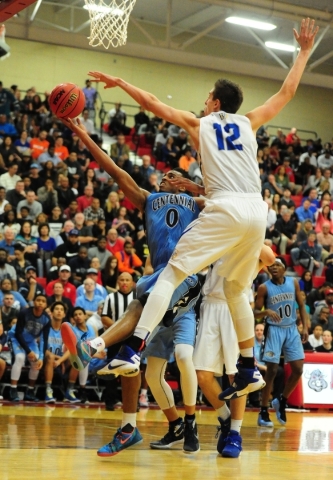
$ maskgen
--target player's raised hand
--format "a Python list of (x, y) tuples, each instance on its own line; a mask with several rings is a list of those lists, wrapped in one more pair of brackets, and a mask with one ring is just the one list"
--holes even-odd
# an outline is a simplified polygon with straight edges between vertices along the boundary
[(76, 133), (79, 137), (82, 132), (87, 132), (87, 131), (84, 125), (82, 125), (79, 119), (62, 118), (61, 120), (63, 124), (67, 126), (69, 128), (75, 133)]
[(88, 71), (88, 75), (92, 77), (96, 80), (105, 83), (104, 89), (113, 88), (117, 86), (117, 83), (118, 77), (114, 77), (106, 74), (104, 74), (101, 72), (94, 71), (90, 71), (89, 73)]
[(294, 36), (301, 48), (301, 50), (311, 50), (313, 46), (315, 37), (320, 27), (315, 26), (315, 20), (308, 18), (302, 20), (299, 34), (294, 28), (293, 30)]

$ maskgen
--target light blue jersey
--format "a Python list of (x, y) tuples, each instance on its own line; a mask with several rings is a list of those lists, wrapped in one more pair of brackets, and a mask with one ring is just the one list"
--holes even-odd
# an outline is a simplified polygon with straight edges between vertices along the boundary
[(86, 327), (87, 327), (87, 331), (84, 331), (80, 329), (76, 326), (73, 327), (73, 330), (78, 338), (85, 341), (94, 339), (95, 337), (96, 339), (96, 333), (94, 329), (91, 325), (87, 324)]
[(284, 277), (284, 284), (278, 285), (269, 280), (265, 283), (267, 290), (266, 309), (270, 309), (278, 313), (281, 319), (281, 322), (277, 323), (273, 321), (268, 317), (266, 320), (267, 323), (273, 325), (280, 327), (285, 327), (296, 323), (296, 295), (294, 281), (293, 277)]
[(52, 326), (51, 325), (49, 332), (47, 343), (47, 350), (52, 353), (58, 356), (62, 356), (63, 354), (63, 343), (61, 335), (61, 330), (56, 330), (52, 328)]
[(179, 194), (175, 194), (164, 192), (150, 194), (147, 198), (145, 207), (146, 227), (146, 233), (152, 265), (155, 271), (166, 266), (183, 232), (189, 225), (193, 221), (197, 218), (200, 212), (198, 207), (193, 197), (183, 193)]

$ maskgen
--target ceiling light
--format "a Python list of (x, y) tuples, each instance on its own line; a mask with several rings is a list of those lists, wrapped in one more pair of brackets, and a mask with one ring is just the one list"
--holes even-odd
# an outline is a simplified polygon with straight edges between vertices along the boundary
[(112, 8), (107, 6), (92, 4), (88, 4), (90, 5), (84, 5), (83, 8), (89, 11), (92, 11), (97, 13), (110, 14), (117, 16), (121, 16), (125, 13), (122, 9), (116, 8)]
[(231, 23), (239, 25), (263, 30), (267, 30), (267, 31), (275, 29), (277, 27), (274, 25), (269, 23), (257, 21), (239, 17), (227, 17), (225, 21), (229, 23)]
[(290, 52), (294, 52), (296, 48), (296, 47), (291, 45), (274, 42), (267, 41), (266, 43), (265, 41), (265, 45), (270, 48), (285, 51)]

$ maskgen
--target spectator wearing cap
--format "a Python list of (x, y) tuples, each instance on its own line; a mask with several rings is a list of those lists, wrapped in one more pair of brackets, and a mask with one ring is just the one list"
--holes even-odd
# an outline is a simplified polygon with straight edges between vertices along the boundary
[(36, 195), (34, 191), (33, 190), (29, 190), (26, 195), (26, 199), (21, 201), (20, 201), (17, 207), (17, 218), (21, 218), (21, 214), (20, 209), (24, 206), (29, 208), (29, 217), (34, 221), (39, 214), (43, 212), (43, 209), (41, 203), (36, 200)]
[(26, 194), (24, 190), (24, 183), (22, 179), (19, 179), (16, 183), (14, 188), (13, 188), (9, 190), (6, 189), (6, 199), (15, 210), (16, 210), (18, 203), (26, 198)]
[(17, 291), (17, 275), (15, 269), (10, 265), (9, 264), (7, 260), (7, 253), (5, 249), (4, 248), (0, 248), (0, 280), (6, 279), (10, 279), (12, 281), (13, 289)]
[(54, 283), (59, 282), (63, 284), (64, 290), (63, 296), (70, 299), (73, 306), (75, 305), (76, 297), (77, 296), (76, 292), (76, 288), (73, 284), (68, 281), (71, 275), (71, 268), (67, 265), (62, 265), (59, 269), (59, 278), (49, 283), (46, 288), (46, 294), (50, 297), (53, 293)]
[(90, 316), (97, 312), (98, 306), (99, 303), (104, 300), (102, 296), (100, 296), (96, 290), (96, 282), (92, 278), (88, 277), (84, 280), (83, 288), (84, 287), (83, 294), (77, 297), (75, 305), (76, 306), (84, 308), (86, 312), (86, 314)]
[(18, 164), (16, 163), (11, 163), (8, 167), (8, 172), (4, 173), (5, 174), (0, 175), (0, 185), (2, 186), (8, 191), (15, 188), (16, 184), (19, 180), (22, 180), (20, 176), (18, 174), (17, 176), (18, 168)]
[(44, 287), (37, 282), (37, 274), (36, 269), (32, 264), (26, 268), (25, 273), (25, 283), (24, 281), (19, 289), (19, 292), (28, 303), (32, 306), (33, 302), (37, 295), (41, 294), (45, 294)]
[(89, 258), (91, 259), (95, 257), (96, 257), (100, 260), (101, 269), (104, 269), (107, 261), (108, 259), (111, 255), (110, 251), (108, 251), (106, 247), (107, 243), (107, 240), (105, 236), (102, 235), (98, 237), (97, 245), (98, 246), (89, 248), (88, 253)]
[(69, 266), (71, 267), (72, 275), (73, 282), (75, 286), (79, 286), (83, 284), (84, 279), (86, 278), (87, 271), (90, 266), (90, 260), (88, 257), (88, 251), (85, 245), (81, 245), (79, 249), (78, 255), (69, 261)]
[(56, 265), (57, 258), (61, 257), (65, 257), (67, 262), (78, 255), (79, 250), (80, 246), (79, 241), (79, 230), (75, 229), (70, 230), (68, 234), (68, 239), (62, 244), (58, 246), (53, 253), (52, 262), (53, 265)]
[(29, 190), (34, 190), (32, 191), (37, 192), (38, 189), (44, 185), (44, 179), (40, 177), (39, 172), (38, 166), (36, 163), (32, 163), (29, 170), (28, 176), (24, 176), (24, 180), (26, 192)]
[[(95, 283), (95, 293), (100, 296), (104, 299), (107, 297), (108, 293), (105, 288), (101, 285), (97, 283), (98, 275), (98, 270), (94, 268), (89, 268), (86, 274), (86, 278), (91, 278)], [(85, 286), (81, 285), (77, 288), (77, 295), (78, 297), (82, 295), (83, 295), (84, 291), (84, 287)]]

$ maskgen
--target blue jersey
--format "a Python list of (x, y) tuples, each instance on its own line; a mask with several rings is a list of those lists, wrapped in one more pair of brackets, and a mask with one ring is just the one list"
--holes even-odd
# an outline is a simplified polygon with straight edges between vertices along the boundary
[(281, 322), (277, 323), (268, 318), (266, 320), (268, 324), (283, 327), (291, 325), (296, 322), (296, 303), (295, 286), (293, 277), (284, 277), (284, 284), (278, 285), (269, 280), (265, 284), (267, 289), (266, 308), (277, 312), (281, 319)]
[(51, 325), (50, 327), (47, 342), (47, 350), (52, 353), (58, 356), (62, 356), (63, 354), (63, 343), (61, 335), (61, 330), (55, 330)]
[(87, 327), (87, 331), (84, 331), (80, 329), (76, 326), (73, 327), (73, 330), (78, 338), (85, 341), (94, 339), (95, 337), (96, 339), (96, 334), (95, 330), (91, 325), (87, 324), (86, 327)]
[(197, 218), (200, 212), (195, 200), (187, 194), (173, 194), (164, 192), (150, 194), (147, 198), (145, 207), (146, 225), (146, 235), (151, 259), (151, 263), (155, 271), (166, 266), (183, 232), (188, 226), (193, 221)]

